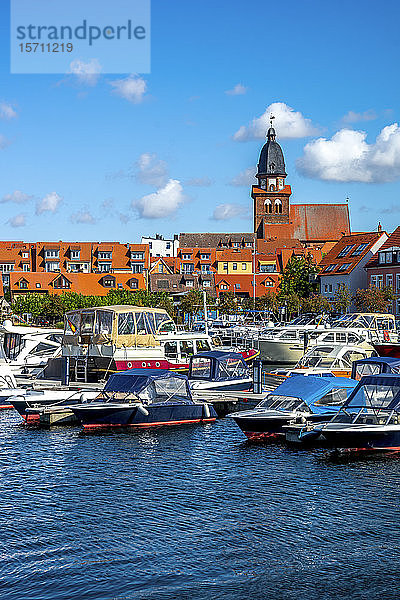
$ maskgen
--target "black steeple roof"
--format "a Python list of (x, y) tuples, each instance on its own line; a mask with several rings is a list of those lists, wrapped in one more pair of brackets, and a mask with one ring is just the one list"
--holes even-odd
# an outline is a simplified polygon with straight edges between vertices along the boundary
[(280, 146), (276, 141), (276, 133), (273, 127), (271, 126), (268, 131), (267, 136), (267, 141), (262, 148), (258, 165), (257, 173), (256, 177), (269, 176), (286, 176), (284, 157), (283, 152)]

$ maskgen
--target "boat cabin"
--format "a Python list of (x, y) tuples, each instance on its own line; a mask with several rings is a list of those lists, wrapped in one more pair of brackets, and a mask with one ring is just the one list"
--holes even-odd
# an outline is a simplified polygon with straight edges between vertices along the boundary
[(337, 374), (350, 376), (353, 362), (359, 360), (366, 358), (374, 354), (373, 347), (371, 350), (357, 346), (351, 346), (331, 345), (330, 344), (313, 346), (303, 357), (299, 362), (297, 367), (302, 368), (311, 368), (328, 369)]
[(212, 351), (202, 353), (191, 357), (189, 363), (189, 380), (196, 380), (221, 381), (244, 378), (248, 376), (248, 368), (243, 358), (242, 354), (234, 352)]
[(191, 404), (193, 402), (187, 376), (162, 369), (130, 369), (132, 370), (116, 373), (110, 376), (103, 390), (95, 401), (114, 402), (140, 402), (146, 405), (156, 403), (186, 403)]
[(352, 373), (351, 377), (359, 381), (363, 377), (367, 375), (377, 375), (383, 373), (387, 373), (400, 374), (400, 359), (392, 357), (372, 357), (354, 361), (352, 367)]
[(118, 306), (107, 306), (76, 310), (65, 313), (65, 326), (63, 340), (63, 346), (96, 345), (113, 344), (116, 348), (144, 346), (159, 346), (160, 342), (156, 338), (157, 334), (175, 331), (175, 324), (164, 309), (122, 305)]

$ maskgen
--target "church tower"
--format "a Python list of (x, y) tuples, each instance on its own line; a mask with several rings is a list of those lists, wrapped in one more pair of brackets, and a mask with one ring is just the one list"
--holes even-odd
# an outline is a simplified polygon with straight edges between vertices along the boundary
[(254, 202), (254, 231), (258, 239), (263, 239), (268, 238), (268, 225), (289, 224), (289, 216), (290, 206), (289, 199), (291, 194), (291, 190), (290, 186), (285, 184), (286, 175), (284, 158), (282, 150), (280, 146), (276, 141), (276, 133), (272, 125), (273, 116), (271, 115), (271, 124), (267, 134), (267, 140), (261, 151), (256, 176), (258, 184), (252, 186), (252, 191), (251, 195)]

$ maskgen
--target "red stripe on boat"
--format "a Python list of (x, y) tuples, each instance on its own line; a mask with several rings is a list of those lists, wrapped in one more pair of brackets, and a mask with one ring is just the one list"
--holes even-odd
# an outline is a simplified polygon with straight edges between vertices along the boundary
[(216, 418), (208, 418), (204, 419), (186, 420), (165, 422), (141, 423), (127, 424), (83, 424), (83, 427), (86, 429), (121, 427), (148, 427), (164, 425), (172, 425), (190, 423), (208, 422), (212, 422), (216, 420)]
[(272, 440), (277, 439), (284, 437), (285, 434), (281, 433), (261, 432), (244, 432), (244, 433), (248, 439), (253, 440), (264, 440), (268, 439)]

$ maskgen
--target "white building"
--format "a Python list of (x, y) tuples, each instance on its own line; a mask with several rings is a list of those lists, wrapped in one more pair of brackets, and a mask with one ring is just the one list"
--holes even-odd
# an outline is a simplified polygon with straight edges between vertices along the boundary
[(141, 241), (142, 244), (149, 244), (150, 256), (153, 257), (176, 257), (179, 246), (179, 239), (178, 235), (174, 235), (174, 239), (165, 239), (161, 234), (156, 234), (155, 237), (146, 237), (142, 236)]
[[(387, 240), (388, 235), (380, 230), (375, 232), (355, 234), (343, 236), (326, 255), (321, 261), (320, 284), (321, 295), (325, 296), (330, 301), (334, 301), (335, 297), (335, 292), (342, 283), (349, 289), (352, 297), (353, 297), (358, 289), (366, 289), (368, 285), (367, 280), (367, 273), (364, 267), (372, 257)], [(349, 310), (355, 310), (354, 304)]]

